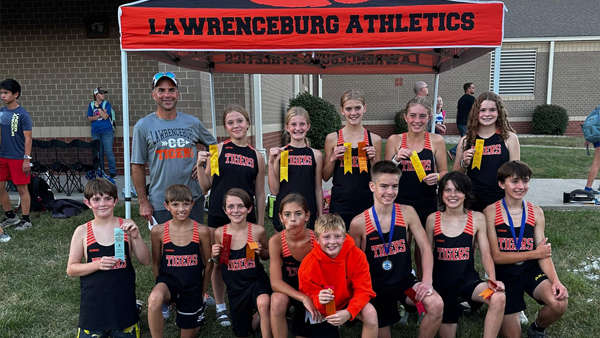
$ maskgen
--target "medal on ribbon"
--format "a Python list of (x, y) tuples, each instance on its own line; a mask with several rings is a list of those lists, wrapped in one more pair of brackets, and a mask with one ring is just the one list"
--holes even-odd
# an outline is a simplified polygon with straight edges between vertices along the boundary
[(374, 205), (371, 209), (375, 223), (378, 234), (380, 239), (383, 244), (384, 251), (387, 258), (382, 262), (382, 267), (384, 271), (390, 271), (393, 267), (392, 261), (388, 257), (390, 249), (393, 238), (395, 226), (395, 210), (392, 211), (390, 226), (389, 237), (387, 243), (385, 242), (377, 214)]
[(286, 181), (289, 182), (288, 176), (289, 154), (289, 150), (285, 150), (280, 153), (280, 182)]
[(232, 235), (223, 232), (222, 245), (223, 246), (219, 259), (220, 264), (227, 264), (229, 260), (230, 253), (231, 247)]
[(419, 157), (416, 151), (412, 151), (412, 153), (410, 157), (410, 160), (420, 182), (424, 181), (423, 180), (426, 176), (426, 174)]
[(125, 261), (125, 250), (124, 235), (124, 231), (120, 228), (114, 228), (114, 249), (115, 253), (114, 255), (115, 259), (122, 260), (120, 261)]
[[(525, 203), (523, 200), (522, 209), (522, 213), (521, 224), (519, 232), (519, 236), (517, 239), (516, 235), (513, 222), (511, 215), (504, 198), (502, 200), (502, 204), (505, 210), (507, 215), (507, 219), (509, 223), (510, 230), (512, 235), (516, 251), (520, 251), (521, 246), (524, 233), (525, 224), (526, 220), (526, 208)], [(522, 264), (524, 262), (515, 263), (518, 265)]]
[(362, 141), (358, 143), (358, 157), (359, 171), (360, 173), (364, 172), (368, 172), (367, 165), (367, 156), (365, 148), (367, 146), (366, 142)]
[(477, 139), (476, 141), (474, 154), (473, 156), (471, 169), (473, 169), (477, 168), (481, 171), (481, 163), (483, 152), (484, 140), (482, 139)]
[(352, 174), (352, 143), (347, 142), (343, 144), (345, 148), (343, 164), (344, 166), (344, 174), (348, 173), (348, 172)]
[(213, 145), (209, 145), (210, 160), (211, 172), (211, 176), (215, 175), (220, 176), (219, 169), (218, 157), (219, 157), (218, 149), (218, 145), (216, 144), (211, 144)]

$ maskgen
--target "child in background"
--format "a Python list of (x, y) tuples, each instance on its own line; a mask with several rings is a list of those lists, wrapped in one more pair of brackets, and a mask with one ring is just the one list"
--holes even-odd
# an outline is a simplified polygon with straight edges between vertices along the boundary
[[(299, 287), (301, 292), (309, 296), (320, 314), (326, 320), (326, 324), (311, 325), (311, 337), (338, 337), (337, 328), (349, 320), (357, 318), (363, 322), (362, 337), (377, 337), (377, 313), (374, 307), (368, 301), (376, 295), (371, 286), (371, 278), (365, 253), (356, 247), (351, 237), (346, 234), (344, 221), (340, 216), (333, 214), (319, 216), (315, 224), (315, 232), (319, 246), (314, 247), (303, 260), (298, 271)], [(319, 318), (313, 316), (312, 320), (318, 322)], [(336, 305), (332, 310), (331, 302)]]
[[(67, 275), (80, 277), (81, 295), (78, 337), (112, 336), (117, 337), (139, 337), (138, 313), (135, 294), (135, 274), (130, 256), (130, 252), (144, 265), (150, 264), (150, 253), (142, 238), (137, 226), (132, 220), (125, 220), (114, 216), (114, 208), (118, 199), (116, 186), (104, 179), (94, 179), (87, 183), (84, 190), (84, 203), (93, 211), (94, 219), (77, 227), (72, 237), (67, 267)], [(117, 247), (121, 245), (115, 241), (115, 229), (121, 229), (124, 233), (124, 260), (116, 259)]]
[[(212, 255), (211, 260), (215, 262), (220, 260), (220, 256), (229, 250), (228, 262), (220, 262), (222, 277), (226, 287), (230, 307), (232, 326), (235, 336), (240, 337), (248, 337), (258, 325), (256, 319), (252, 314), (253, 310), (257, 308), (260, 319), (260, 328), (262, 336), (266, 338), (271, 337), (270, 316), (269, 312), (271, 290), (268, 277), (259, 259), (267, 260), (269, 256), (265, 230), (262, 226), (249, 223), (246, 218), (252, 210), (253, 203), (249, 194), (240, 188), (232, 188), (224, 194), (223, 207), (231, 222), (215, 230), (215, 243), (212, 247)], [(224, 246), (224, 235), (229, 235), (231, 239), (229, 248)]]
[(285, 229), (279, 233), (274, 234), (269, 241), (270, 266), (270, 280), (273, 291), (271, 298), (271, 324), (274, 337), (279, 338), (288, 338), (288, 328), (286, 318), (286, 313), (291, 304), (294, 308), (294, 315), (292, 321), (292, 333), (298, 336), (308, 336), (308, 331), (304, 320), (306, 309), (315, 319), (319, 315), (310, 297), (299, 291), (298, 272), (301, 261), (313, 248), (315, 241), (314, 232), (306, 228), (310, 215), (306, 201), (301, 195), (293, 193), (285, 196), (281, 201), (278, 215)]
[(211, 251), (209, 227), (201, 225), (189, 218), (194, 203), (191, 189), (184, 185), (172, 185), (165, 191), (165, 208), (171, 213), (172, 219), (163, 224), (155, 226), (151, 229), (153, 272), (157, 282), (148, 298), (148, 322), (152, 336), (157, 337), (163, 337), (164, 324), (162, 310), (163, 305), (174, 302), (177, 310), (176, 324), (181, 330), (181, 337), (195, 337), (204, 319), (204, 311), (203, 296), (208, 286), (212, 266), (207, 263)]

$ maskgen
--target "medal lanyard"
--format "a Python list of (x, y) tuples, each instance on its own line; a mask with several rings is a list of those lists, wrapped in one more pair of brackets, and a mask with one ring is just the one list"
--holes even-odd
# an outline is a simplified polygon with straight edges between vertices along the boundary
[(522, 243), (522, 239), (524, 234), (525, 223), (526, 219), (525, 202), (523, 200), (522, 213), (521, 226), (520, 228), (518, 242), (517, 240), (514, 228), (514, 224), (508, 208), (504, 198), (503, 197), (502, 202), (503, 206), (507, 214), (507, 218), (509, 223), (510, 228), (513, 239), (515, 242), (515, 246), (518, 252), (519, 251)]
[(375, 223), (378, 233), (379, 236), (384, 246), (384, 249), (386, 256), (389, 254), (389, 251), (393, 237), (395, 226), (395, 208), (392, 212), (390, 227), (389, 238), (388, 243), (385, 243), (385, 242), (379, 221), (375, 208), (375, 206), (372, 207), (372, 212)]

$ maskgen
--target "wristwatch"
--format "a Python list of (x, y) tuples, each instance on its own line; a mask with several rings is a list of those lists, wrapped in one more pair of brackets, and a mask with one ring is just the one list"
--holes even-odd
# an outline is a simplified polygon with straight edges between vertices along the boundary
[(24, 155), (24, 157), (22, 158), (30, 160), (32, 159), (32, 157), (28, 155)]

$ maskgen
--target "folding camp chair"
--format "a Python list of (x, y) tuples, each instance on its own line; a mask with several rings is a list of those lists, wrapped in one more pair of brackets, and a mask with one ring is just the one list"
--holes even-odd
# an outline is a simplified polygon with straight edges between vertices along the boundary
[(77, 139), (70, 141), (69, 146), (76, 155), (76, 160), (72, 168), (75, 175), (74, 182), (74, 188), (80, 192), (83, 192), (84, 188), (82, 181), (82, 177), (90, 171), (95, 171), (99, 166), (99, 159), (98, 155), (99, 143), (98, 139), (90, 142), (87, 142)]

